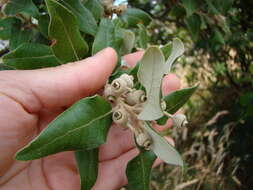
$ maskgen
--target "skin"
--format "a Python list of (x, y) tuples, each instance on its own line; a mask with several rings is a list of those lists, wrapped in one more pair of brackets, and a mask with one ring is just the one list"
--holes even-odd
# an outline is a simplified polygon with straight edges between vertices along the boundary
[[(46, 127), (48, 123), (73, 103), (81, 98), (94, 94), (102, 88), (115, 67), (117, 59), (115, 51), (111, 48), (106, 48), (92, 57), (76, 62), (51, 68), (27, 71), (0, 71), (0, 137), (1, 141), (0, 146), (0, 190), (24, 189), (25, 190), (71, 190), (80, 188), (80, 183), (73, 152), (63, 152), (40, 159), (32, 161), (16, 161), (14, 158), (16, 152), (21, 148), (27, 144)], [(130, 130), (125, 131), (113, 124), (109, 132), (106, 144), (102, 145), (99, 152), (99, 171), (98, 178), (93, 190), (112, 190), (117, 189), (127, 183), (125, 172), (127, 163), (138, 154), (138, 150), (135, 148), (132, 134)], [(176, 76), (171, 74), (166, 76), (162, 87), (165, 94), (180, 88), (180, 83)], [(134, 66), (144, 53), (138, 52), (123, 57), (129, 65)], [(168, 124), (162, 128), (170, 127), (170, 121)], [(155, 126), (160, 130), (162, 126)], [(161, 162), (159, 159), (156, 164)]]

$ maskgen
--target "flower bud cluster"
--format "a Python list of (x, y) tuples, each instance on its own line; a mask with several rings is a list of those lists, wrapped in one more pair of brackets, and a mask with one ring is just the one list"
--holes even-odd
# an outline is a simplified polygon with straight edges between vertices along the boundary
[(186, 116), (183, 114), (177, 114), (172, 117), (173, 123), (174, 126), (177, 127), (185, 127), (188, 123)]
[(137, 119), (138, 114), (142, 111), (145, 102), (147, 98), (143, 90), (138, 90), (134, 88), (133, 76), (126, 74), (122, 74), (120, 77), (112, 81), (111, 84), (106, 84), (104, 91), (104, 96), (111, 104), (113, 108), (113, 112), (112, 117), (114, 123), (126, 129), (128, 128), (134, 133), (136, 142), (140, 146), (144, 148), (148, 150), (151, 144), (151, 139), (149, 135), (145, 131), (142, 127), (143, 123)]

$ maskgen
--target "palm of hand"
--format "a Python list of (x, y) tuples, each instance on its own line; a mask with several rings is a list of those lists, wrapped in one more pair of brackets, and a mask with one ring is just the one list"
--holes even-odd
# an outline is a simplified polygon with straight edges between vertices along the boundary
[[(15, 161), (11, 163), (12, 158), (10, 157), (8, 167), (6, 163), (2, 172), (7, 169), (6, 173), (0, 181), (0, 189), (16, 189), (19, 183), (19, 189), (36, 189), (40, 190), (49, 189), (56, 190), (60, 189), (65, 190), (79, 189), (79, 176), (77, 171), (73, 152), (63, 152), (42, 159), (26, 162)], [(107, 143), (100, 148), (100, 166), (99, 177), (96, 185), (96, 189), (103, 189), (102, 187), (108, 186), (110, 189), (121, 186), (127, 182), (124, 176), (124, 167), (129, 159), (135, 156), (137, 152), (137, 150), (133, 148), (133, 144), (130, 131), (124, 131), (115, 126), (112, 126), (109, 135)], [(23, 112), (22, 107), (20, 107), (20, 111), (17, 110), (16, 103), (11, 100), (7, 101), (5, 106), (8, 107), (11, 112), (17, 113), (11, 117), (16, 118), (21, 118), (19, 119), (9, 121), (7, 128), (0, 128), (1, 139), (6, 141), (10, 138), (15, 138), (18, 132), (19, 138), (23, 139), (22, 134), (30, 134), (25, 144), (31, 140), (35, 136), (52, 120), (61, 112), (64, 111), (62, 109), (51, 111), (47, 110), (43, 110), (37, 115), (27, 116), (27, 113)], [(3, 152), (8, 152), (11, 147), (17, 146), (14, 143), (2, 148)], [(15, 128), (9, 128), (9, 126), (18, 126)], [(109, 179), (114, 179), (114, 181), (110, 181)], [(27, 118), (26, 122), (23, 118)]]

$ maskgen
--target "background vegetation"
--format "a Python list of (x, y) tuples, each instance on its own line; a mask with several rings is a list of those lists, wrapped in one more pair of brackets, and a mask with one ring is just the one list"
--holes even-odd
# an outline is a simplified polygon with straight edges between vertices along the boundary
[[(174, 67), (174, 71), (178, 74), (184, 86), (191, 86), (200, 80), (200, 88), (197, 93), (184, 108), (191, 122), (188, 128), (180, 129), (172, 129), (172, 135), (176, 142), (177, 149), (181, 152), (187, 166), (183, 172), (178, 168), (162, 165), (152, 173), (152, 189), (157, 190), (173, 189), (178, 190), (184, 189), (189, 190), (210, 190), (219, 189), (224, 190), (243, 189), (250, 189), (253, 184), (253, 89), (253, 18), (253, 1), (232, 0), (129, 0), (127, 5), (142, 9), (153, 17), (153, 22), (146, 27), (141, 23), (134, 27), (127, 25), (137, 33), (136, 41), (137, 47), (146, 48), (148, 43), (164, 45), (175, 37), (180, 38), (184, 43), (187, 50), (185, 54)], [(48, 31), (44, 29), (48, 26), (49, 19), (48, 15), (40, 16), (38, 24), (29, 18), (29, 14), (36, 18), (38, 13), (46, 10), (42, 0), (32, 0), (39, 9), (35, 11), (34, 7), (20, 6), (20, 10), (25, 10), (25, 14), (17, 14), (10, 8), (6, 11), (16, 16), (0, 20), (0, 35), (2, 40), (10, 40), (9, 45), (4, 42), (0, 51), (1, 56), (15, 49), (23, 42), (34, 42), (42, 44), (51, 45), (51, 41), (47, 39)], [(94, 39), (94, 30), (88, 31), (82, 30), (86, 35), (86, 40), (89, 46)], [(112, 27), (122, 27), (122, 23), (118, 19)], [(91, 0), (81, 1), (86, 7), (90, 7)], [(101, 14), (93, 9), (94, 16), (100, 18)], [(1, 65), (0, 69), (10, 69)], [(2, 0), (1, 6), (8, 1)], [(92, 53), (88, 52), (87, 57)], [(119, 44), (115, 42), (115, 47)]]
[(152, 188), (161, 190), (170, 189), (201, 189), (205, 190), (224, 189), (251, 189), (253, 182), (253, 97), (253, 22), (252, 1), (232, 0), (169, 0), (129, 0), (129, 5), (145, 10), (155, 19), (148, 29), (150, 43), (163, 44), (174, 37), (178, 37), (183, 40), (187, 48), (186, 54), (175, 67), (175, 71), (183, 81), (184, 86), (200, 81), (200, 88), (197, 93), (190, 101), (185, 109), (191, 123), (189, 127), (181, 130), (173, 129), (173, 136), (176, 140), (177, 146), (182, 154), (188, 167), (182, 174), (179, 169), (164, 165), (157, 169), (153, 176)]

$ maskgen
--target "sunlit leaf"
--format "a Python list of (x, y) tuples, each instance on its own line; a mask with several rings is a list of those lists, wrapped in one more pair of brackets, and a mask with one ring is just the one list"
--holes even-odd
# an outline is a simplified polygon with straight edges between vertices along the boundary
[(80, 150), (75, 152), (75, 156), (79, 172), (81, 184), (81, 190), (89, 190), (92, 188), (96, 181), (98, 173), (98, 149), (96, 148), (97, 149), (85, 150)]
[(97, 30), (97, 26), (96, 21), (91, 12), (82, 4), (80, 0), (61, 0), (61, 1), (65, 7), (69, 8), (76, 17), (77, 19), (78, 25), (81, 31), (90, 34), (94, 36), (95, 35)]
[(56, 57), (64, 63), (65, 63), (82, 59), (88, 51), (88, 46), (87, 44), (82, 37), (79, 31), (79, 30), (75, 16), (66, 8), (55, 0), (46, 0), (46, 2), (48, 9), (50, 17), (49, 33), (49, 37), (51, 37), (55, 41), (52, 47), (54, 53)]
[(152, 168), (152, 166), (156, 158), (156, 155), (151, 151), (140, 150), (140, 152), (138, 156), (137, 156), (129, 162), (128, 162), (127, 166), (126, 173), (128, 180), (128, 184), (129, 190), (149, 190), (150, 186), (150, 175)]
[(179, 153), (175, 150), (173, 146), (171, 145), (162, 137), (156, 132), (145, 122), (144, 126), (143, 126), (144, 128), (148, 133), (152, 139), (152, 144), (150, 148), (156, 155), (158, 157), (168, 164), (171, 164), (179, 166), (183, 166), (183, 162), (181, 157)]
[(74, 104), (68, 109), (61, 114), (46, 127), (37, 137), (21, 150), (16, 154), (16, 160), (31, 160), (40, 158), (48, 155), (53, 154), (64, 151), (77, 150), (81, 150), (85, 149), (87, 150), (96, 148), (105, 142), (107, 134), (111, 124), (111, 107), (109, 103), (100, 96), (95, 96), (82, 99)]
[(59, 63), (53, 53), (50, 47), (45, 45), (40, 44), (24, 43), (16, 49), (3, 56), (3, 62), (7, 65), (13, 68), (18, 69), (35, 69), (47, 67), (53, 67), (59, 65)]
[(176, 38), (173, 39), (173, 40), (171, 53), (169, 57), (166, 62), (165, 67), (165, 73), (168, 74), (170, 72), (172, 64), (173, 64), (176, 59), (184, 53), (184, 45), (180, 39)]
[(161, 102), (160, 92), (161, 84), (164, 72), (164, 61), (165, 63), (164, 57), (161, 51), (158, 47), (152, 46), (154, 47), (149, 47), (145, 52), (140, 62), (140, 67), (138, 71), (138, 78), (140, 83), (145, 87), (146, 91), (147, 100), (144, 106), (143, 110), (138, 116), (139, 119), (144, 120), (155, 120), (163, 116), (163, 112), (161, 108), (161, 105), (160, 100)]

